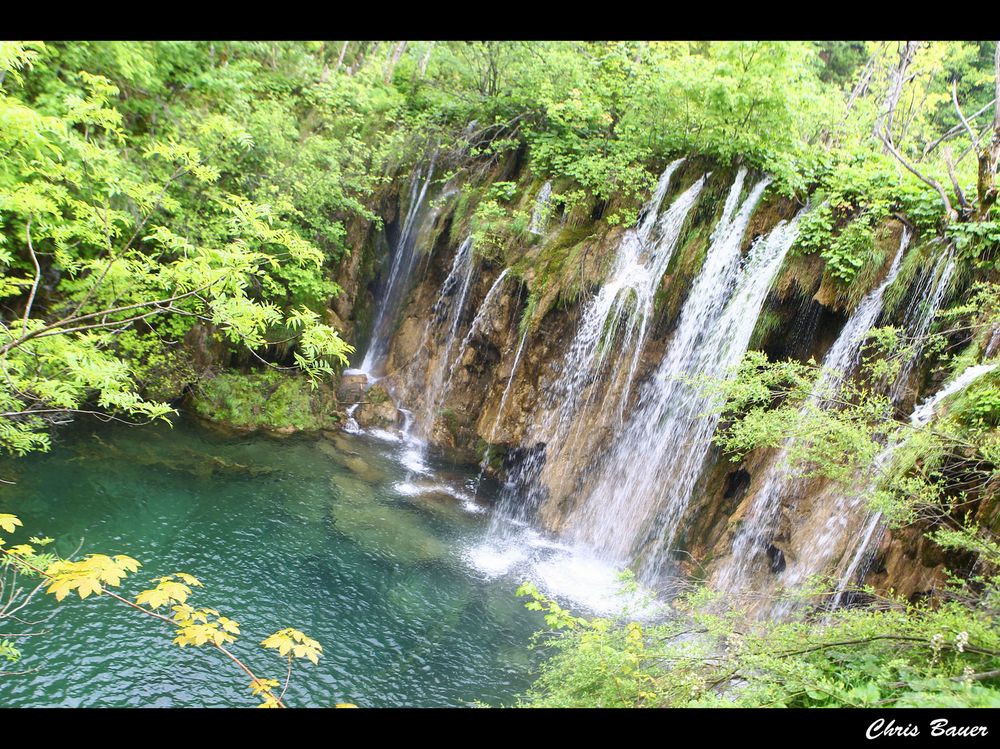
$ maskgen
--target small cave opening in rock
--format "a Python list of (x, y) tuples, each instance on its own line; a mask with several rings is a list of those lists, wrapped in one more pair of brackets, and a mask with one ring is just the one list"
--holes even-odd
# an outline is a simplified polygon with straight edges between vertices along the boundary
[(776, 547), (772, 544), (769, 544), (766, 551), (769, 562), (770, 571), (775, 574), (779, 574), (785, 570), (786, 566), (785, 556), (782, 550)]
[(743, 468), (738, 468), (727, 475), (723, 492), (723, 498), (727, 500), (741, 500), (749, 487), (751, 482), (751, 474)]

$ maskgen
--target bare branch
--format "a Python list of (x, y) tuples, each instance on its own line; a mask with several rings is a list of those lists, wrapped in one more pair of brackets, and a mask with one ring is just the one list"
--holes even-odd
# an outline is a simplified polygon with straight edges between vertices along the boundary
[[(47, 335), (51, 330), (60, 329), (62, 333), (80, 328), (68, 329), (64, 326), (99, 317), (106, 318), (111, 315), (143, 308), (156, 307), (163, 307), (177, 301), (196, 295), (212, 286), (221, 279), (217, 279), (193, 290), (163, 299), (136, 303), (103, 310), (74, 317), (68, 317), (29, 332), (17, 339), (8, 342), (0, 348), (0, 357), (29, 340)], [(113, 321), (107, 325), (113, 325), (118, 324)]]
[[(921, 157), (921, 161), (941, 144), (963, 131), (964, 127), (961, 122), (948, 130), (936, 140), (926, 147)], [(970, 123), (994, 105), (996, 100), (995, 98), (967, 118)]]
[(890, 139), (884, 132), (878, 131), (876, 134), (883, 143), (888, 151), (909, 171), (926, 184), (930, 186), (937, 191), (942, 200), (947, 215), (950, 221), (955, 221), (958, 217), (957, 212), (954, 210), (945, 190), (938, 181), (933, 178), (925, 176), (909, 163), (903, 155), (895, 148)]
[(950, 147), (946, 147), (943, 151), (945, 162), (952, 185), (963, 211), (968, 212), (974, 209), (968, 202), (962, 189), (955, 170), (955, 165), (952, 152)]
[(957, 80), (952, 80), (952, 101), (962, 124), (969, 135), (972, 142), (977, 151), (980, 149), (980, 143), (977, 135), (964, 115), (958, 101), (957, 94)]
[(906, 41), (900, 52), (900, 59), (890, 78), (890, 85), (883, 101), (882, 110), (876, 121), (873, 132), (876, 136), (882, 129), (887, 133), (891, 133), (896, 109), (907, 79), (907, 72), (921, 42), (915, 41)]
[(35, 269), (35, 274), (34, 279), (24, 312), (23, 319), (23, 334), (27, 333), (28, 322), (37, 291), (41, 278), (41, 269), (31, 238), (31, 219), (29, 218), (26, 225), (27, 246)]
[(845, 123), (851, 111), (857, 100), (867, 92), (869, 86), (876, 67), (876, 63), (878, 58), (888, 43), (883, 41), (869, 59), (864, 68), (861, 76), (852, 91), (846, 105), (844, 115), (841, 124)]

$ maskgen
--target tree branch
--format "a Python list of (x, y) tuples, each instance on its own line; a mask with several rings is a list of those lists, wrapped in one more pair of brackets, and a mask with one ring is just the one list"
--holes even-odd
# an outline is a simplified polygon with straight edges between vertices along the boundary
[(946, 192), (937, 180), (925, 176), (913, 167), (899, 151), (895, 147), (888, 136), (883, 131), (877, 131), (876, 134), (885, 145), (888, 151), (909, 171), (922, 181), (936, 190), (944, 203), (946, 214), (949, 220), (953, 221), (957, 220), (958, 216), (947, 196)]
[(959, 104), (957, 96), (957, 80), (952, 80), (952, 101), (961, 122), (968, 134), (977, 152), (980, 148), (979, 139), (966, 118)]
[(41, 277), (41, 271), (39, 262), (35, 251), (33, 247), (30, 230), (31, 226), (31, 219), (29, 218), (26, 225), (27, 246), (35, 269), (35, 274), (34, 279), (24, 313), (23, 320), (23, 334), (27, 333), (28, 322)]
[(944, 159), (953, 188), (964, 213), (969, 213), (974, 210), (967, 200), (959, 182), (955, 169), (955, 164), (950, 146), (943, 150)]

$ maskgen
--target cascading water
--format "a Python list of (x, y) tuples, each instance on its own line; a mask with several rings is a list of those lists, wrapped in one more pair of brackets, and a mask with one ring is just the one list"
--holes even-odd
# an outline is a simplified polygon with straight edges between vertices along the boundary
[(548, 223), (552, 188), (551, 180), (544, 183), (536, 197), (529, 229), (531, 233), (538, 235), (544, 234)]
[(911, 424), (919, 426), (928, 423), (933, 416), (938, 405), (946, 398), (966, 388), (973, 382), (984, 375), (996, 369), (997, 363), (984, 363), (969, 367), (932, 397), (916, 407), (911, 417)]
[(726, 202), (721, 221), (713, 233), (706, 260), (681, 311), (677, 328), (655, 374), (641, 389), (635, 410), (600, 463), (594, 484), (580, 507), (567, 519), (572, 538), (595, 549), (601, 557), (619, 564), (631, 562), (641, 552), (640, 579), (655, 579), (667, 557), (709, 450), (718, 417), (709, 416), (713, 399), (684, 380), (689, 377), (724, 377), (743, 356), (770, 285), (797, 233), (797, 220), (779, 223), (769, 235), (756, 241), (742, 270), (741, 242), (751, 216), (770, 180), (764, 179), (755, 185), (737, 210), (735, 206), (746, 173), (741, 170)]
[(498, 408), (480, 467), (480, 472), (476, 482), (477, 490), (485, 469), (488, 465), (491, 457), (490, 446), (496, 438), (496, 433), (500, 423), (509, 395), (514, 378), (517, 373), (527, 338), (527, 329), (520, 335), (520, 341), (515, 354), (510, 373), (499, 403)]
[[(839, 607), (849, 587), (864, 579), (872, 557), (871, 551), (877, 544), (885, 530), (881, 512), (870, 513), (864, 524), (864, 528), (850, 561), (841, 576), (832, 601), (832, 608)], [(996, 369), (997, 363), (975, 365), (966, 369), (961, 374), (932, 397), (926, 400), (915, 407), (909, 419), (910, 427), (917, 429), (926, 426), (934, 416), (938, 407), (943, 400), (967, 387), (978, 378)], [(883, 467), (889, 465), (896, 451), (904, 441), (904, 430), (900, 430), (890, 438), (887, 445), (875, 459), (873, 474), (876, 478), (856, 497), (859, 504), (874, 487)]]
[[(741, 526), (734, 539), (730, 558), (717, 574), (717, 587), (732, 592), (745, 592), (752, 587), (752, 578), (764, 563), (763, 556), (784, 500), (797, 488), (799, 478), (788, 470), (788, 452), (792, 443), (786, 443), (771, 462)], [(898, 249), (884, 280), (863, 298), (823, 360), (821, 373), (808, 396), (804, 409), (820, 407), (836, 396), (846, 377), (850, 375), (858, 361), (864, 341), (881, 312), (884, 294), (898, 274), (902, 259), (911, 237), (908, 230), (904, 228)], [(826, 549), (816, 548), (817, 544), (809, 544), (806, 549), (810, 554), (823, 555)], [(814, 568), (807, 560), (799, 560), (802, 568)]]
[[(575, 336), (564, 362), (563, 374), (549, 390), (548, 400), (558, 406), (548, 413), (557, 420), (546, 431), (564, 436), (566, 426), (572, 423), (572, 414), (578, 409), (581, 392), (594, 393), (586, 388), (591, 380), (603, 371), (610, 352), (615, 349), (617, 363), (629, 362), (628, 374), (624, 382), (624, 391), (618, 400), (619, 410), (623, 409), (628, 396), (628, 389), (645, 342), (654, 309), (654, 297), (675, 250), (683, 227), (704, 186), (705, 176), (698, 180), (674, 201), (660, 218), (657, 213), (673, 173), (683, 160), (677, 160), (665, 170), (645, 214), (637, 228), (625, 234), (617, 252), (613, 270), (595, 297), (584, 310)], [(741, 171), (731, 195), (739, 193), (746, 172)], [(614, 382), (617, 372), (611, 372), (609, 379)]]
[(441, 352), (427, 373), (423, 410), (412, 422), (410, 434), (416, 438), (426, 441), (432, 431), (436, 414), (446, 392), (446, 376), (453, 367), (451, 356), (463, 311), (476, 270), (476, 262), (471, 235), (463, 241), (456, 251), (449, 274), (442, 285), (437, 299), (431, 310), (431, 317), (425, 329), (425, 341), (434, 327), (445, 326), (447, 331)]
[(925, 282), (920, 285), (906, 314), (906, 323), (905, 328), (910, 339), (917, 341), (917, 348), (912, 351), (902, 366), (889, 391), (889, 398), (895, 403), (899, 401), (907, 386), (910, 375), (919, 359), (923, 348), (922, 343), (950, 285), (952, 278), (957, 267), (953, 247), (949, 247), (946, 251), (942, 252)]
[[(949, 246), (939, 257), (930, 271), (917, 287), (904, 317), (904, 329), (909, 339), (916, 341), (916, 345), (902, 366), (889, 391), (890, 402), (897, 404), (904, 393), (910, 374), (919, 360), (923, 349), (923, 341), (949, 288), (956, 266), (953, 247)], [(871, 560), (870, 550), (877, 543), (884, 531), (881, 512), (869, 513), (863, 524), (859, 540), (847, 565), (841, 574), (832, 602), (833, 609), (839, 606), (847, 589), (856, 580), (863, 579)], [(889, 436), (886, 446), (873, 461), (872, 479), (863, 490), (854, 494), (847, 509), (851, 514), (862, 505), (867, 495), (873, 490), (884, 468), (888, 466), (900, 443), (901, 434)], [(922, 427), (933, 416), (933, 407), (928, 410), (923, 406), (916, 406), (910, 418), (911, 426)]]
[(411, 181), (407, 212), (393, 250), (390, 272), (380, 294), (369, 344), (359, 370), (371, 375), (377, 374), (382, 365), (386, 355), (399, 308), (405, 295), (418, 253), (415, 251), (420, 228), (429, 214), (425, 209), (425, 203), (435, 164), (436, 152), (426, 168), (415, 173)]
[[(653, 298), (675, 249), (684, 225), (704, 186), (704, 176), (681, 194), (660, 216), (660, 207), (667, 193), (672, 176), (683, 162), (683, 158), (670, 163), (661, 175), (652, 196), (642, 210), (637, 225), (625, 232), (617, 250), (613, 267), (598, 293), (583, 308), (576, 332), (554, 382), (545, 387), (543, 412), (533, 420), (526, 442), (548, 445), (548, 453), (534, 452), (525, 459), (513, 481), (505, 488), (497, 513), (509, 519), (525, 520), (535, 511), (545, 493), (540, 474), (545, 465), (560, 462), (575, 463), (576, 437), (582, 432), (581, 425), (591, 421), (587, 413), (579, 414), (583, 406), (598, 389), (604, 406), (623, 410), (632, 374), (644, 344), (653, 310)], [(605, 362), (616, 341), (621, 354), (611, 374), (606, 372)], [(737, 198), (746, 174), (741, 171), (733, 191)], [(599, 387), (598, 378), (605, 374), (611, 386)], [(623, 362), (629, 362), (628, 376), (622, 384)]]
[(486, 294), (468, 330), (459, 347), (455, 358), (449, 370), (445, 388), (447, 390), (465, 351), (468, 347), (473, 337), (479, 330), (492, 305), (493, 300), (498, 294), (509, 272), (510, 268), (505, 268), (497, 277)]
[[(652, 298), (667, 268), (686, 221), (704, 187), (704, 178), (697, 180), (660, 215), (660, 208), (670, 185), (671, 177), (684, 160), (675, 161), (664, 170), (650, 199), (641, 212), (637, 226), (626, 231), (619, 246), (613, 268), (599, 294), (583, 308), (577, 333), (555, 383), (544, 389), (543, 414), (534, 418), (525, 443), (557, 449), (568, 431), (580, 401), (576, 387), (597, 387), (607, 349), (617, 343), (628, 366), (615, 368), (616, 377), (627, 370), (631, 374), (646, 337), (652, 314)], [(542, 451), (531, 447), (521, 468), (503, 490), (488, 542), (469, 551), (469, 562), (487, 576), (499, 575), (522, 563), (531, 564), (530, 577), (544, 588), (576, 601), (595, 611), (614, 611), (621, 605), (617, 570), (583, 549), (573, 548), (533, 531), (525, 522), (544, 491), (539, 485), (538, 470), (545, 462)], [(725, 215), (727, 222), (735, 209), (746, 173), (742, 171), (726, 205)], [(602, 390), (602, 402), (619, 404)], [(504, 392), (510, 393), (514, 367)], [(522, 336), (517, 361), (527, 340)], [(501, 398), (501, 411), (507, 400)], [(759, 193), (750, 202), (755, 204)]]

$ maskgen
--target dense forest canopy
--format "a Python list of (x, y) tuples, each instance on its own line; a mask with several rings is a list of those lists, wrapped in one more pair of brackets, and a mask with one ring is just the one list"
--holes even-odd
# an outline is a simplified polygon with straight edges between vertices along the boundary
[[(954, 329), (940, 334), (939, 349), (954, 343), (957, 329), (980, 350), (996, 327), (1000, 234), (997, 176), (1000, 146), (1000, 44), (994, 41), (793, 42), (351, 41), (299, 42), (0, 42), (0, 449), (18, 455), (50, 448), (52, 428), (78, 413), (138, 423), (167, 418), (178, 409), (176, 396), (199, 379), (185, 350), (209, 330), (233, 368), (299, 372), (314, 388), (340, 375), (358, 339), (329, 308), (339, 293), (338, 270), (355, 252), (349, 228), (355, 222), (381, 223), (376, 198), (433, 157), (441, 184), (459, 176), (476, 253), (503, 262), (526, 231), (530, 217), (514, 207), (515, 182), (494, 181), (499, 163), (518, 159), (537, 180), (556, 184), (551, 200), (565, 212), (585, 211), (605, 227), (632, 226), (665, 165), (683, 154), (753, 169), (774, 179), (768, 190), (808, 207), (794, 252), (819, 257), (826, 272), (855, 300), (872, 287), (876, 236), (881, 222), (894, 215), (917, 233), (954, 244), (969, 291), (951, 313)], [(711, 686), (747, 678), (754, 684), (736, 698), (746, 704), (997, 704), (997, 543), (991, 530), (960, 521), (936, 531), (941, 545), (977, 555), (985, 565), (942, 605), (917, 610), (900, 601), (849, 613), (825, 629), (799, 621), (747, 636), (726, 658), (711, 663), (709, 640), (653, 653), (651, 642), (671, 642), (690, 623), (668, 624), (644, 638), (640, 624), (576, 619), (530, 587), (524, 590), (565, 636), (532, 699), (543, 704), (722, 704), (731, 698)], [(839, 411), (802, 415), (816, 368), (750, 357), (731, 387), (719, 444), (732, 454), (779, 446), (791, 430), (831, 437), (799, 457), (834, 480), (845, 478), (837, 454), (870, 460), (886, 440), (885, 403), (863, 387)], [(963, 490), (995, 495), (1000, 389), (985, 384), (908, 455), (908, 466), (878, 498), (887, 515), (909, 524)], [(38, 543), (20, 551), (21, 563), (63, 579), (55, 590), (98, 590), (136, 569), (130, 557), (81, 567), (47, 557)], [(275, 649), (314, 660), (318, 645), (296, 629), (272, 635)], [(699, 612), (694, 626), (716, 638), (732, 635), (734, 618)], [(884, 330), (879, 333), (885, 367), (914, 343)], [(215, 613), (216, 629), (180, 643), (225, 645), (228, 620)], [(265, 704), (274, 704), (277, 682), (251, 676)], [(161, 580), (159, 601), (185, 607), (185, 598), (162, 593), (179, 580)], [(956, 651), (933, 637), (952, 630), (966, 634)], [(656, 661), (700, 663), (663, 673)], [(3, 531), (14, 532), (13, 515), (0, 515)], [(700, 589), (686, 604), (703, 611)], [(830, 643), (868, 642), (854, 651)], [(189, 607), (177, 621), (196, 626)]]

